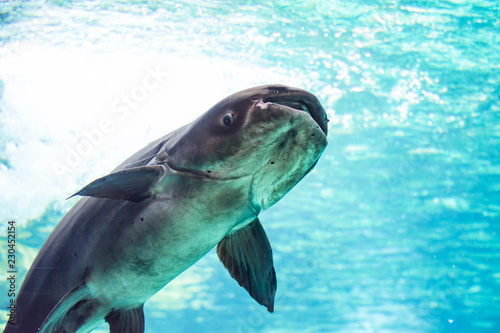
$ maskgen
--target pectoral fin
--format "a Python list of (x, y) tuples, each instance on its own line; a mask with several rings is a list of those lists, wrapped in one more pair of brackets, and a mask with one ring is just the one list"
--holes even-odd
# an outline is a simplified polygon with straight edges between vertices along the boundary
[(143, 305), (136, 308), (126, 310), (122, 309), (110, 312), (105, 319), (109, 324), (110, 328), (110, 333), (143, 333), (145, 328), (144, 318)]
[(152, 165), (148, 166), (144, 166), (118, 171), (101, 178), (95, 180), (68, 198), (78, 195), (121, 200), (126, 200), (135, 202), (139, 202), (153, 195), (152, 190), (154, 186), (163, 176), (165, 172), (165, 167), (161, 165)]
[(274, 299), (277, 285), (276, 276), (273, 264), (272, 251), (270, 244), (260, 221), (256, 218), (253, 222), (232, 234), (228, 234), (225, 238), (220, 241), (217, 247), (217, 253), (221, 261), (234, 279), (249, 292), (249, 293), (258, 303), (267, 307), (268, 311), (272, 313), (274, 310)]

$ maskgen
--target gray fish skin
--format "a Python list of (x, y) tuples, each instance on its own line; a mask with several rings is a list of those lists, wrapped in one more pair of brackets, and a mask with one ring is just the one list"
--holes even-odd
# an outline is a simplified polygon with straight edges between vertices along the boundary
[(89, 332), (105, 320), (109, 323), (111, 332), (144, 332), (143, 303), (218, 244), (218, 255), (230, 274), (261, 304), (273, 312), (276, 281), (270, 245), (258, 219), (258, 214), (278, 201), (313, 168), (327, 144), (327, 116), (318, 99), (306, 91), (281, 85), (268, 85), (243, 90), (222, 100), (193, 122), (153, 142), (125, 161), (110, 174), (91, 183), (75, 194), (83, 196), (59, 223), (43, 245), (24, 280), (16, 301), (16, 326), (7, 325), (4, 332)]

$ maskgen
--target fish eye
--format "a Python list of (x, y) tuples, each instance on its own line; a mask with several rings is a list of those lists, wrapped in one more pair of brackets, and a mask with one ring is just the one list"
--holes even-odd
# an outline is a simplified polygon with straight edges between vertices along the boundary
[(233, 123), (233, 118), (231, 114), (226, 114), (223, 118), (222, 120), (223, 124), (227, 127), (231, 126)]
[(275, 94), (278, 94), (280, 92), (277, 90), (273, 90), (274, 95)]

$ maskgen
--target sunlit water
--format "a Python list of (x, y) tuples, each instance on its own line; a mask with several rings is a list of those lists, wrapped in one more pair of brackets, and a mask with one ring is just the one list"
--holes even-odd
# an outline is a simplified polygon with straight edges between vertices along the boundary
[[(315, 170), (279, 203), (260, 216), (273, 247), (278, 286), (275, 313), (269, 314), (232, 280), (213, 251), (146, 303), (146, 332), (499, 332), (500, 328), (500, 9), (497, 1), (478, 0), (420, 1), (279, 1), (275, 2), (185, 1), (71, 1), (55, 0), (46, 2), (0, 1), (0, 215), (2, 219), (0, 322), (5, 323), (7, 300), (6, 220), (14, 218), (18, 227), (18, 270), (22, 279), (46, 237), (76, 199), (64, 200), (87, 182), (103, 175), (147, 143), (188, 122), (228, 94), (255, 85), (277, 82), (308, 89), (319, 97), (330, 117), (329, 145)], [(97, 331), (107, 332), (105, 323)]]

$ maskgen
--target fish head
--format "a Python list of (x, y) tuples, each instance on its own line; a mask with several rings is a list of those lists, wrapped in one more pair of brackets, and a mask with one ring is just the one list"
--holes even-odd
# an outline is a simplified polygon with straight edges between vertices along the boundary
[(168, 163), (173, 169), (187, 171), (207, 178), (223, 180), (250, 177), (252, 204), (260, 210), (266, 209), (281, 198), (313, 168), (327, 144), (327, 116), (317, 97), (304, 90), (276, 84), (247, 89), (231, 95), (222, 100), (193, 122), (182, 128), (166, 142), (166, 151), (168, 155)]

